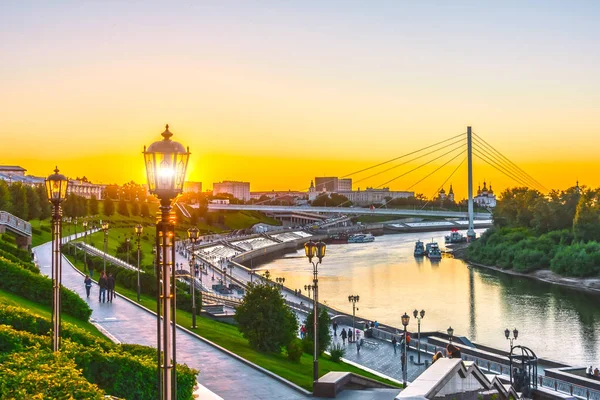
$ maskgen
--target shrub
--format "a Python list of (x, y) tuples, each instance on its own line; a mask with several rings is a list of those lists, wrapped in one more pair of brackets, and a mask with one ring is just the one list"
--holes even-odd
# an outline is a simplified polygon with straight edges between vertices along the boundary
[(346, 351), (345, 347), (338, 343), (336, 343), (331, 346), (330, 351), (330, 356), (332, 361), (337, 362), (335, 363), (340, 362), (341, 358), (345, 355), (345, 351)]
[(11, 253), (4, 250), (0, 249), (0, 257), (2, 257), (12, 262), (17, 264), (30, 271), (34, 273), (39, 274), (39, 270), (35, 265), (35, 264), (29, 261), (25, 261), (16, 256)]
[(309, 354), (313, 354), (314, 350), (314, 344), (313, 340), (312, 340), (307, 337), (305, 337), (302, 341), (303, 352)]
[[(43, 305), (52, 305), (52, 283), (51, 279), (24, 269), (17, 264), (10, 261), (2, 257), (0, 257), (0, 285), (0, 289), (2, 289)], [(84, 300), (75, 293), (64, 287), (61, 287), (61, 299), (62, 311), (76, 318), (86, 321), (89, 319), (92, 311)]]
[[(22, 261), (25, 261), (30, 262), (31, 260), (31, 255), (28, 251), (21, 249), (18, 248), (13, 245), (7, 243), (0, 240), (0, 249), (9, 253), (16, 257)], [(13, 236), (8, 236), (13, 239), (13, 244), (15, 239), (11, 237)]]
[(299, 362), (303, 352), (303, 344), (301, 340), (297, 338), (294, 338), (287, 346), (286, 351), (287, 349), (287, 356), (288, 360), (295, 362)]

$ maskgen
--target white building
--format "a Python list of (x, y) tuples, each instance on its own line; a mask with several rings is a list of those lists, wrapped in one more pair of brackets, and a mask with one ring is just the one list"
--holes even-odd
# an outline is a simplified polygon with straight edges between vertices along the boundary
[(489, 191), (486, 186), (486, 182), (484, 180), (483, 190), (480, 185), (478, 188), (477, 195), (473, 199), (474, 203), (478, 204), (481, 207), (487, 207), (492, 208), (496, 206), (496, 197), (492, 189), (492, 185), (490, 183)]
[(102, 185), (94, 184), (90, 182), (79, 180), (70, 179), (68, 183), (67, 190), (67, 194), (73, 193), (76, 195), (89, 199), (93, 196), (97, 199), (102, 199), (104, 194), (104, 190), (106, 185)]
[(240, 200), (249, 201), (251, 197), (250, 194), (250, 182), (230, 181), (224, 181), (219, 183), (213, 183), (213, 195), (217, 195), (223, 193), (227, 193)]
[(414, 197), (414, 192), (406, 191), (390, 191), (389, 188), (383, 188), (379, 189), (367, 188), (366, 190), (350, 191), (339, 191), (338, 194), (345, 196), (355, 205), (364, 206), (374, 204), (383, 204), (387, 201), (386, 198), (396, 199), (397, 198), (405, 198)]

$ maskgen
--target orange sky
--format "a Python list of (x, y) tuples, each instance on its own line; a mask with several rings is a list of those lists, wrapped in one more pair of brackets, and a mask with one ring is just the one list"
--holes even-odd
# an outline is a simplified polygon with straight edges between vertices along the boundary
[[(1, 34), (0, 51), (6, 56), (0, 66), (0, 140), (0, 164), (19, 164), (35, 175), (48, 175), (56, 164), (70, 177), (83, 175), (102, 183), (143, 182), (142, 148), (158, 138), (168, 122), (175, 138), (193, 151), (188, 179), (203, 182), (205, 188), (223, 179), (251, 181), (251, 190), (305, 190), (314, 176), (340, 176), (466, 131), (467, 125), (548, 188), (564, 188), (578, 181), (589, 186), (600, 186), (598, 174), (600, 85), (598, 45), (598, 6), (592, 3), (576, 7), (544, 2), (541, 8), (508, 2), (503, 6), (461, 4), (435, 7), (384, 3), (377, 9), (363, 5), (341, 8), (308, 2), (294, 5), (273, 4), (251, 7), (244, 3), (232, 8), (217, 5), (192, 5), (175, 2), (172, 6), (150, 3), (141, 10), (130, 4), (113, 4), (110, 9), (94, 3), (73, 7), (40, 3), (34, 7), (18, 3), (0, 6), (8, 22)], [(474, 182), (492, 181), (496, 190), (517, 184), (500, 173), (477, 160)], [(431, 195), (457, 165), (459, 159), (411, 190)], [(433, 164), (391, 184), (391, 189), (404, 190), (437, 166)], [(409, 165), (354, 186), (376, 186), (417, 165)], [(463, 167), (451, 180), (459, 198), (465, 196), (466, 171)]]

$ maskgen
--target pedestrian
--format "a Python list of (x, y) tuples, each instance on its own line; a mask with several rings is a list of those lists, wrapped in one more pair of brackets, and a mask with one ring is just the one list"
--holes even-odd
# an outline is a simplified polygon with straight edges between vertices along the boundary
[(351, 343), (352, 341), (353, 334), (352, 329), (349, 328), (348, 331), (348, 342)]
[(361, 342), (358, 340), (356, 340), (356, 342), (357, 356), (360, 352)]
[(334, 336), (337, 336), (337, 330), (338, 326), (337, 322), (334, 321), (333, 324)]
[(594, 377), (600, 377), (600, 371), (597, 366), (594, 370)]
[(106, 292), (108, 284), (107, 279), (105, 272), (102, 272), (99, 281), (98, 281), (100, 289), (99, 292), (99, 302), (105, 302), (106, 300)]
[(443, 358), (443, 355), (441, 351), (439, 351), (435, 353), (432, 358), (432, 364), (436, 362), (438, 359)]
[(392, 343), (395, 356), (397, 353), (397, 341), (395, 337), (395, 335), (392, 340)]
[(87, 298), (89, 298), (92, 285), (92, 281), (88, 274), (87, 276), (86, 274), (84, 281), (85, 288), (86, 290)]
[(108, 302), (112, 302), (114, 295), (115, 284), (115, 280), (112, 274), (112, 273), (109, 272), (107, 279), (108, 298)]
[(301, 336), (301, 339), (304, 339), (306, 335), (306, 329), (305, 325), (302, 325), (301, 328), (300, 332)]
[(377, 320), (374, 322), (374, 327), (377, 328), (379, 327), (379, 324)]
[(343, 343), (344, 346), (346, 341), (347, 335), (346, 330), (344, 329), (342, 329), (340, 336), (341, 336)]
[(447, 345), (447, 357), (450, 358), (461, 358), (461, 353), (460, 349), (456, 346), (453, 344), (451, 343)]
[(586, 375), (588, 376), (592, 376), (593, 372), (593, 368), (591, 364), (588, 369), (586, 371)]

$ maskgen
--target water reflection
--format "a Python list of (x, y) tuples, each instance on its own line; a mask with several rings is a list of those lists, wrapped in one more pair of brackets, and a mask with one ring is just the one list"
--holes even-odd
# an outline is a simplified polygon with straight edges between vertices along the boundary
[[(360, 294), (359, 316), (400, 327), (400, 315), (416, 308), (426, 310), (426, 316), (422, 322), (422, 331), (445, 330), (449, 325), (454, 328), (457, 335), (466, 335), (473, 341), (500, 348), (509, 348), (503, 333), (505, 328), (518, 328), (520, 332), (518, 343), (529, 346), (539, 355), (578, 365), (599, 364), (600, 344), (600, 317), (599, 296), (578, 292), (565, 288), (484, 269), (468, 268), (464, 262), (446, 257), (441, 262), (431, 263), (427, 258), (417, 259), (413, 258), (413, 248), (415, 240), (432, 237), (439, 243), (443, 243), (443, 232), (437, 233), (389, 235), (377, 238), (375, 242), (363, 244), (329, 245), (327, 256), (319, 267), (320, 299), (336, 309), (352, 312), (347, 299), (349, 294)], [(289, 288), (302, 288), (311, 281), (312, 268), (299, 251), (265, 265), (273, 276), (284, 277)], [(416, 321), (411, 320), (409, 328), (416, 329)]]

